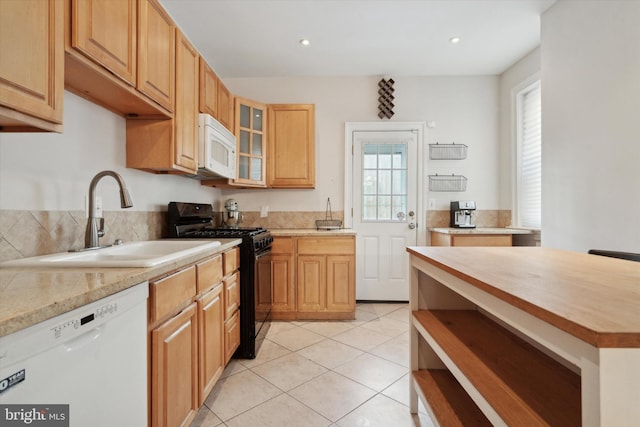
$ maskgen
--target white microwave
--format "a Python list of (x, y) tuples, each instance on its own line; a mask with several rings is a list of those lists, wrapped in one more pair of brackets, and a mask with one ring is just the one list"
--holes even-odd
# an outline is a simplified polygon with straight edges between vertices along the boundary
[(236, 139), (234, 135), (219, 122), (209, 114), (199, 114), (199, 125), (198, 132), (199, 136), (198, 153), (198, 177), (205, 178), (211, 177), (213, 178), (220, 177), (232, 179), (236, 177)]

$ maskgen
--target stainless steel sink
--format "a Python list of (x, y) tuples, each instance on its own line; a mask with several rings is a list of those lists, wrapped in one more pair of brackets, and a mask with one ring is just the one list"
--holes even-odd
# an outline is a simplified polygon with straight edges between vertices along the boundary
[(76, 252), (68, 252), (9, 261), (0, 264), (3, 267), (134, 267), (150, 267), (173, 261), (183, 257), (207, 251), (221, 245), (221, 241), (204, 239), (190, 240), (171, 239), (167, 240), (158, 240), (131, 242), (99, 249)]

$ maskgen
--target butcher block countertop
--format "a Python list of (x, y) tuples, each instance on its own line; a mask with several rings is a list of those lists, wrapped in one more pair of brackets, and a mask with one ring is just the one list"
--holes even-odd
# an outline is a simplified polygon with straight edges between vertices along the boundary
[(499, 234), (497, 235), (531, 234), (533, 231), (525, 229), (505, 228), (484, 228), (480, 227), (472, 228), (466, 228), (440, 227), (438, 228), (429, 228), (429, 231), (434, 232), (446, 234), (493, 234), (491, 235)]
[(328, 230), (306, 229), (269, 229), (273, 237), (304, 237), (333, 236), (331, 237), (340, 236), (352, 236), (357, 234), (353, 229), (336, 229)]
[(455, 247), (408, 247), (409, 253), (522, 310), (596, 347), (640, 347), (640, 263), (600, 256), (540, 247), (487, 247), (477, 248)]
[(97, 268), (3, 267), (0, 271), (0, 336), (4, 336), (116, 293), (153, 278), (164, 275), (207, 257), (241, 244), (241, 239), (218, 239), (223, 244), (212, 249), (210, 253), (187, 256), (172, 262), (149, 268)]

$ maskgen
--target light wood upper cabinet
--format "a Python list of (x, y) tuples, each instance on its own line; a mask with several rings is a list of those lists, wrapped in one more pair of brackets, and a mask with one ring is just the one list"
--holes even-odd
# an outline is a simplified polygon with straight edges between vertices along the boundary
[(138, 71), (137, 86), (139, 90), (170, 111), (174, 112), (175, 88), (175, 76), (176, 26), (171, 18), (156, 0), (141, 0), (139, 4), (138, 17)]
[(315, 106), (311, 104), (273, 104), (268, 106), (268, 151), (267, 186), (274, 188), (315, 188)]
[(64, 10), (62, 2), (55, 0), (23, 0), (19, 1), (0, 1), (0, 130), (5, 131), (49, 131), (62, 132), (64, 73)]
[(228, 129), (233, 132), (234, 128), (234, 103), (233, 98), (230, 92), (222, 82), (222, 80), (218, 78), (217, 93), (218, 100), (217, 101), (217, 119)]
[(218, 77), (212, 69), (201, 56), (199, 65), (200, 67), (199, 78), (200, 83), (199, 100), (199, 109), (201, 113), (209, 114), (218, 120)]
[(72, 23), (71, 43), (73, 47), (109, 70), (115, 75), (132, 85), (136, 86), (137, 54), (137, 0), (72, 0)]
[(198, 118), (199, 55), (187, 39), (183, 37), (180, 31), (176, 29), (176, 77), (175, 92), (176, 100), (174, 118), (170, 120), (144, 119), (133, 119), (127, 120), (127, 167), (153, 172), (176, 173), (195, 173), (197, 168)]
[(189, 172), (195, 172), (197, 168), (198, 136), (199, 68), (199, 54), (187, 39), (177, 30), (176, 55), (176, 106), (174, 119), (176, 128), (175, 161), (177, 166)]
[(237, 162), (236, 162), (237, 174), (234, 184), (262, 187), (266, 186), (266, 147), (267, 131), (266, 133), (267, 105), (243, 98), (235, 97), (235, 133), (237, 140)]

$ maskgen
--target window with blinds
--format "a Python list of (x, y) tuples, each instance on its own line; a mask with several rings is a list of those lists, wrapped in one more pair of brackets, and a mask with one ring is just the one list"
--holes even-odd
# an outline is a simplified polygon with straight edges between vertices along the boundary
[(541, 225), (541, 91), (540, 80), (517, 93), (517, 152), (516, 221), (518, 226), (530, 228), (540, 229)]

